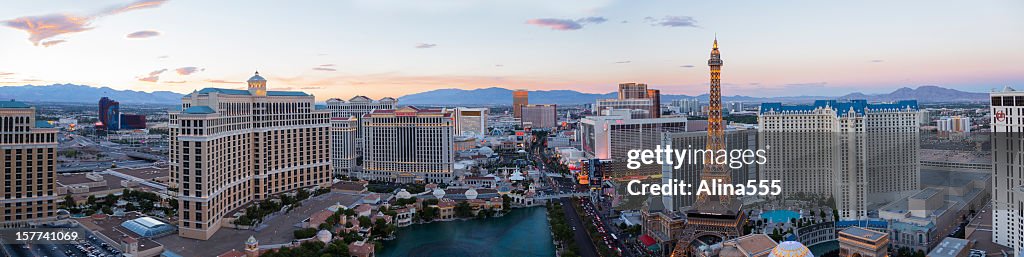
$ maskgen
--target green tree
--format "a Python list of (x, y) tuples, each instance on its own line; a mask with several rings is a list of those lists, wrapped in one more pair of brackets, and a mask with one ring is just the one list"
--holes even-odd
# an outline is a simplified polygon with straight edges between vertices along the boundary
[(510, 210), (511, 206), (511, 202), (512, 200), (510, 196), (506, 195), (502, 195), (502, 204), (503, 210), (508, 211)]
[(77, 205), (74, 199), (71, 195), (72, 194), (69, 194), (65, 195), (64, 200), (61, 204), (61, 208), (70, 210), (71, 209), (75, 208)]
[(315, 236), (317, 232), (317, 229), (313, 228), (303, 228), (305, 229), (300, 229), (293, 231), (293, 235), (295, 239), (300, 239), (311, 238)]
[(466, 218), (467, 217), (471, 217), (473, 216), (472, 212), (472, 208), (467, 201), (462, 201), (457, 204), (455, 208), (455, 212), (458, 217)]
[(328, 254), (331, 256), (348, 256), (349, 254), (348, 244), (343, 240), (336, 240), (330, 243), (324, 250), (324, 254)]

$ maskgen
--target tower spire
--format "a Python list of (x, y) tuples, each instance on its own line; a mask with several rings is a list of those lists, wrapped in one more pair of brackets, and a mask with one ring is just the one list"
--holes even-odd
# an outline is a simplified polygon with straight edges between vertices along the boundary
[[(716, 35), (708, 64), (710, 68), (710, 84), (706, 149), (715, 152), (725, 149), (724, 124), (722, 116), (721, 90), (720, 75), (722, 63), (717, 43), (717, 33)], [(701, 180), (716, 180), (720, 183), (728, 184), (731, 183), (731, 176), (728, 169), (712, 160), (706, 157), (701, 175)], [(732, 199), (727, 195), (721, 195), (713, 199), (708, 195), (700, 192), (697, 197), (697, 204), (698, 208), (709, 208), (711, 209), (724, 207), (728, 210)]]

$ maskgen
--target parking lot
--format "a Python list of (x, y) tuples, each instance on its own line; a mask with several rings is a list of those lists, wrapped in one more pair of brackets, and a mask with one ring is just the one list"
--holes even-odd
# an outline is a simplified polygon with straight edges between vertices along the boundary
[(122, 256), (121, 252), (97, 238), (90, 232), (86, 231), (77, 243), (63, 243), (59, 244), (55, 243), (47, 244), (6, 244), (9, 242), (3, 242), (3, 252), (8, 255), (14, 257), (31, 257), (38, 256), (61, 257), (88, 257), (111, 256)]

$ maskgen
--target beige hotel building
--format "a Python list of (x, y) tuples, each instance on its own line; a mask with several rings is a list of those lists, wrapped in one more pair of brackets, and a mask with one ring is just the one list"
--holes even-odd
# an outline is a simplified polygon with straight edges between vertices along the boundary
[(35, 120), (35, 108), (21, 102), (11, 101), (0, 101), (0, 149), (3, 153), (0, 157), (0, 172), (3, 177), (3, 186), (0, 190), (0, 205), (3, 213), (0, 217), (0, 227), (19, 227), (52, 219), (56, 211), (55, 174), (56, 136), (57, 130), (50, 123)]
[(450, 183), (455, 177), (453, 173), (455, 124), (453, 109), (422, 109), (412, 106), (406, 106), (395, 110), (376, 110), (363, 116), (364, 170), (363, 178), (373, 180), (403, 183), (421, 182), (432, 183)]
[(340, 175), (351, 176), (350, 172), (356, 167), (356, 159), (358, 155), (355, 148), (357, 140), (358, 121), (356, 117), (352, 116), (346, 117), (332, 117), (330, 120), (331, 127), (330, 131), (331, 149), (331, 158), (334, 175)]
[(183, 97), (180, 111), (170, 112), (170, 185), (179, 201), (179, 235), (188, 238), (207, 240), (223, 226), (229, 226), (226, 216), (254, 201), (266, 199), (276, 194), (303, 188), (329, 186), (331, 181), (330, 138), (330, 112), (314, 110), (314, 96), (302, 92), (284, 91), (268, 91), (265, 79), (257, 73), (248, 80), (248, 90), (209, 88), (197, 91)]
[(919, 150), (920, 146), (919, 106), (915, 100), (905, 100), (892, 103), (869, 104), (864, 100), (839, 101), (833, 100), (819, 100), (809, 105), (783, 105), (779, 103), (763, 103), (760, 108), (759, 123), (759, 148), (765, 150), (766, 163), (760, 166), (759, 180), (781, 180), (782, 194), (788, 196), (798, 193), (833, 196), (841, 220), (866, 219), (868, 208), (871, 204), (896, 200), (900, 194), (908, 193), (919, 188), (920, 182)]

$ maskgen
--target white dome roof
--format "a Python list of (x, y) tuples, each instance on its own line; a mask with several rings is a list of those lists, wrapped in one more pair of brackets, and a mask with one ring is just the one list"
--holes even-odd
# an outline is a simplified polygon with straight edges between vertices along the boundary
[(473, 188), (469, 188), (465, 193), (466, 200), (467, 199), (476, 199), (478, 195), (478, 192)]
[(401, 189), (396, 195), (397, 198), (402, 199), (407, 199), (412, 197), (411, 193), (410, 193), (405, 189)]
[(445, 191), (443, 189), (437, 188), (434, 191), (433, 189), (432, 195), (436, 197), (434, 198), (441, 199), (445, 195)]
[(326, 230), (321, 230), (317, 233), (316, 238), (320, 241), (326, 243), (330, 242), (332, 239), (332, 233)]

